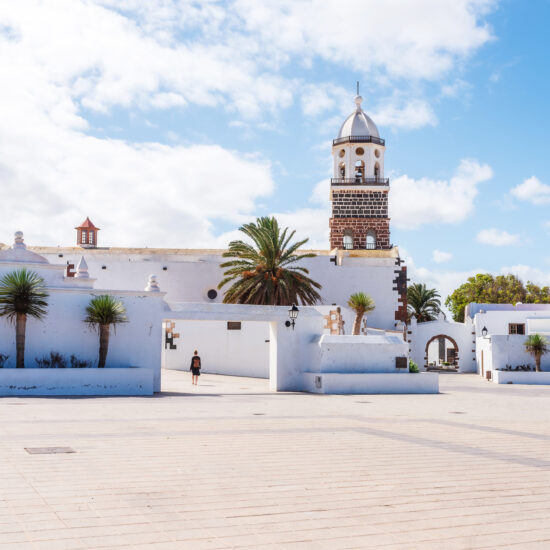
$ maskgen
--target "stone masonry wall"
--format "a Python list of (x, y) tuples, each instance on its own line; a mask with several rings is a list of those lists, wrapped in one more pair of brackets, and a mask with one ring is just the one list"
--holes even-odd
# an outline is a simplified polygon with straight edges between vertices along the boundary
[(335, 248), (344, 249), (343, 238), (345, 230), (351, 230), (353, 234), (353, 249), (366, 249), (366, 239), (367, 231), (374, 230), (376, 234), (376, 248), (381, 249), (390, 249), (390, 231), (388, 218), (378, 219), (360, 217), (360, 218), (355, 217), (337, 218), (330, 218), (330, 245), (331, 249)]
[(346, 190), (333, 190), (331, 195), (332, 201), (332, 210), (334, 218), (388, 218), (388, 193), (383, 191), (368, 191)]

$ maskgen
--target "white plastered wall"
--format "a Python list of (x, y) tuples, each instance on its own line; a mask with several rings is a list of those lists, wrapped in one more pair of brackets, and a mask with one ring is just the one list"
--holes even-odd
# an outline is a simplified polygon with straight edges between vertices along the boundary
[[(221, 252), (189, 251), (178, 253), (148, 253), (142, 249), (141, 253), (121, 252), (114, 250), (86, 250), (62, 249), (50, 252), (37, 249), (51, 261), (63, 265), (69, 262), (76, 265), (83, 255), (88, 264), (90, 276), (96, 278), (95, 288), (141, 290), (146, 287), (149, 274), (156, 274), (160, 289), (165, 292), (167, 300), (176, 302), (221, 303), (223, 291), (219, 291), (215, 300), (209, 300), (206, 294), (209, 289), (216, 289), (223, 276), (223, 270), (218, 266), (222, 261)], [(394, 289), (395, 271), (399, 269), (394, 258), (343, 258), (342, 265), (335, 265), (326, 253), (303, 260), (302, 265), (310, 270), (310, 277), (322, 285), (321, 294), (323, 304), (336, 304), (345, 305), (351, 294), (359, 291), (366, 292), (375, 300), (376, 308), (368, 317), (369, 326), (392, 330), (395, 326), (395, 312), (398, 306), (398, 293)], [(350, 324), (346, 324), (346, 334), (351, 330)]]
[(269, 322), (240, 321), (241, 330), (228, 330), (226, 321), (190, 320), (171, 321), (175, 326), (172, 331), (179, 336), (172, 341), (176, 349), (171, 349), (170, 344), (165, 342), (163, 348), (163, 368), (188, 371), (190, 367), (191, 357), (195, 349), (200, 353), (203, 373), (209, 373), (264, 378), (269, 378)]

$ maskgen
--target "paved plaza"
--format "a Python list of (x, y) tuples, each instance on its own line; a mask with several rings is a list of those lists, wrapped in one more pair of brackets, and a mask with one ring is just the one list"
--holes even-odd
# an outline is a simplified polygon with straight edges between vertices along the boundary
[[(421, 549), (425, 550), (490, 548), (523, 550), (550, 549), (550, 388), (529, 386), (498, 386), (473, 375), (440, 375), (440, 395), (381, 396), (336, 396), (269, 393), (266, 380), (203, 375), (197, 388), (191, 385), (189, 372), (164, 371), (162, 394), (147, 398), (4, 398), (0, 400), (0, 549), (144, 548), (209, 550), (226, 548), (277, 549)], [(70, 447), (75, 453), (31, 454), (25, 449)]]

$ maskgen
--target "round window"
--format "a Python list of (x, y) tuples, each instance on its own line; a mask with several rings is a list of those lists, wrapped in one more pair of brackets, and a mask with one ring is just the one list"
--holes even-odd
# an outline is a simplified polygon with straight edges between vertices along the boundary
[(339, 157), (342, 158), (345, 156), (345, 150), (343, 149), (339, 151)]
[(380, 151), (377, 149), (375, 149), (375, 154), (376, 158), (379, 158), (380, 156)]
[(207, 293), (207, 296), (210, 300), (214, 300), (218, 296), (218, 292), (214, 289), (209, 289)]
[(361, 156), (364, 154), (364, 149), (361, 147), (357, 147), (355, 151), (356, 155)]

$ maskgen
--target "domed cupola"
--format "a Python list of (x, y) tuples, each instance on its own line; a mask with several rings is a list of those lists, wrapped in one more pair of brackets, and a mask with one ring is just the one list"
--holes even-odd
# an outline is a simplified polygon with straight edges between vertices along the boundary
[(373, 120), (362, 110), (361, 105), (363, 98), (359, 95), (357, 95), (354, 100), (356, 105), (355, 111), (347, 117), (341, 127), (337, 137), (337, 140), (348, 138), (356, 138), (357, 141), (364, 141), (368, 142), (373, 141), (380, 140), (380, 136), (377, 128)]

